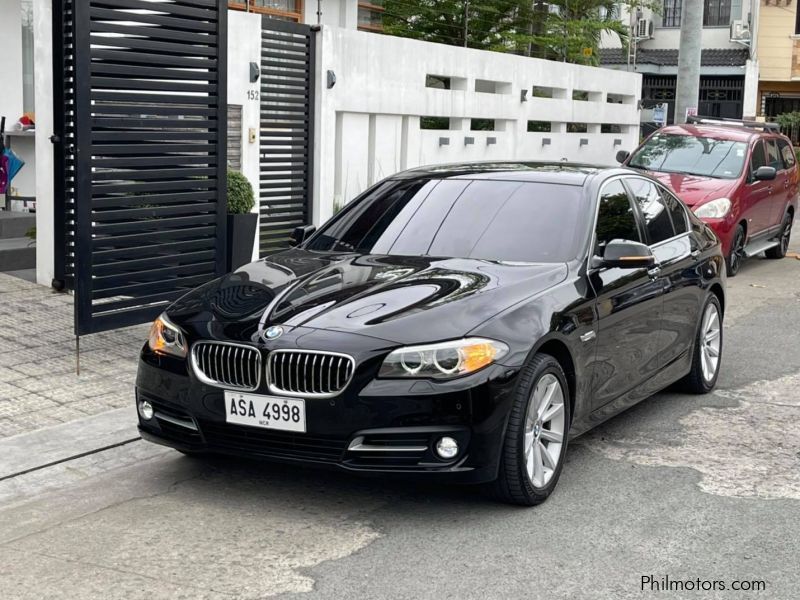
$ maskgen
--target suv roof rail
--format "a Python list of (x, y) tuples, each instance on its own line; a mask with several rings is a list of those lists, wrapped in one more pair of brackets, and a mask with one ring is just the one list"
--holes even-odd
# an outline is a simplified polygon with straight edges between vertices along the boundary
[(728, 126), (737, 126), (773, 132), (780, 133), (780, 126), (778, 123), (728, 118), (716, 117), (707, 117), (691, 115), (687, 117), (687, 124), (708, 124)]

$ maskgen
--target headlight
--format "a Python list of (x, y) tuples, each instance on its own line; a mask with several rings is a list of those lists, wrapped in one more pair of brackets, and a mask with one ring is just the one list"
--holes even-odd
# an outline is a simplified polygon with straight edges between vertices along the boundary
[(164, 312), (153, 323), (151, 327), (148, 339), (148, 346), (155, 353), (175, 356), (181, 358), (185, 358), (187, 354), (185, 337), (182, 331), (168, 319)]
[(723, 218), (729, 213), (731, 206), (731, 201), (727, 198), (719, 198), (702, 205), (693, 210), (697, 217), (704, 218)]
[(457, 377), (478, 371), (505, 356), (509, 350), (507, 346), (501, 342), (480, 338), (468, 338), (442, 343), (405, 347), (392, 351), (384, 361), (379, 372), (380, 378), (426, 378), (445, 379)]

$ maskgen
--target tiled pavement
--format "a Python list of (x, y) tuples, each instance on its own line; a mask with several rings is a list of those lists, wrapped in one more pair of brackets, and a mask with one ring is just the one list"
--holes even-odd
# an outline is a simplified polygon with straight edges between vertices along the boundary
[(81, 375), (76, 375), (75, 347), (72, 297), (0, 272), (0, 439), (132, 404), (137, 354), (147, 334), (148, 326), (142, 325), (81, 337)]

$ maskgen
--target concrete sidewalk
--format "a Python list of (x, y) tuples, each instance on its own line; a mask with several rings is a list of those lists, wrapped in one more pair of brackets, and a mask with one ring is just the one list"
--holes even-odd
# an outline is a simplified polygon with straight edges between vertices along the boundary
[(75, 341), (73, 335), (73, 300), (71, 295), (59, 293), (16, 277), (0, 273), (0, 439), (72, 421), (132, 404), (137, 355), (147, 335), (148, 324), (86, 336), (81, 339), (81, 376), (76, 376)]

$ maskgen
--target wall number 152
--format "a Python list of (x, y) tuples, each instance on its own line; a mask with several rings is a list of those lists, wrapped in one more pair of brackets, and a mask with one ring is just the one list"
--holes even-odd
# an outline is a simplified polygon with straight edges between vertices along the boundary
[(256, 101), (259, 99), (259, 91), (255, 90), (248, 90), (247, 93), (247, 97), (249, 100)]

